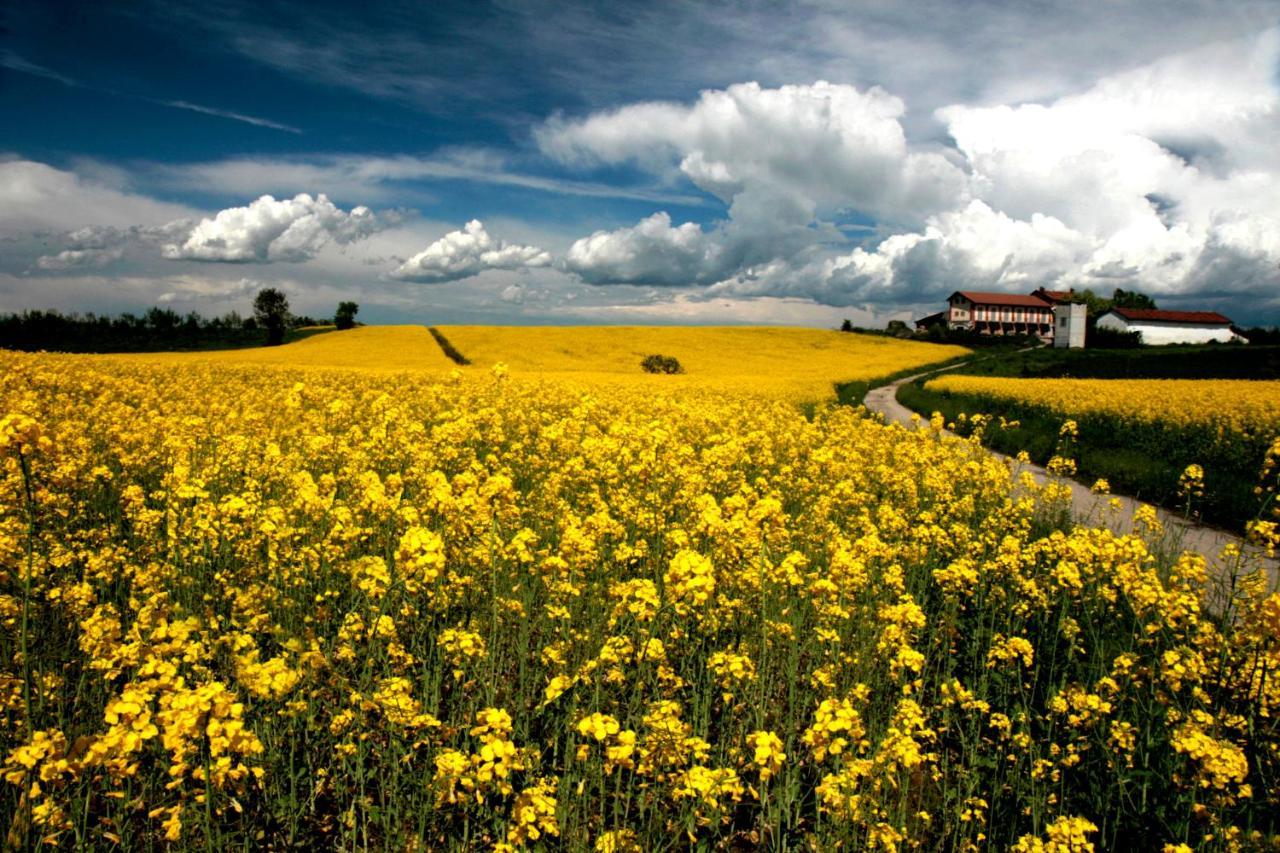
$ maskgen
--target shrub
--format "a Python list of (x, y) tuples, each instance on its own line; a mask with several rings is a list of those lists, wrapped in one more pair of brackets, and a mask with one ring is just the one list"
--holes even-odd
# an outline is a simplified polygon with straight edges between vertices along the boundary
[(678, 374), (684, 372), (680, 363), (675, 357), (656, 354), (646, 356), (641, 362), (642, 369), (646, 372), (656, 374)]
[(1089, 347), (1104, 349), (1130, 349), (1142, 347), (1142, 335), (1140, 331), (1126, 332), (1108, 328), (1096, 326), (1088, 330), (1087, 345)]

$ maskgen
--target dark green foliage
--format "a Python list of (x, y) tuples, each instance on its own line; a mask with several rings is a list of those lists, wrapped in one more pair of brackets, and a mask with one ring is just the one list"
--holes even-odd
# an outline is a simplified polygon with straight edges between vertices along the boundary
[(1253, 327), (1246, 329), (1239, 330), (1239, 332), (1251, 345), (1280, 345), (1280, 327)]
[(1087, 316), (1090, 326), (1100, 316), (1113, 308), (1155, 309), (1159, 306), (1150, 296), (1136, 291), (1127, 291), (1116, 288), (1110, 298), (1103, 297), (1088, 289), (1078, 293), (1073, 301), (1082, 302), (1087, 306)]
[(1156, 302), (1148, 295), (1135, 291), (1131, 292), (1120, 289), (1116, 289), (1111, 300), (1111, 308), (1153, 309), (1157, 308)]
[[(181, 316), (170, 309), (155, 307), (140, 315), (126, 313), (116, 316), (88, 314), (64, 314), (54, 311), (30, 311), (19, 314), (0, 315), (0, 348), (28, 351), (47, 351), (89, 353), (207, 350), (253, 347), (262, 344), (262, 334), (254, 317), (243, 318), (235, 311), (219, 317), (205, 318), (193, 312)], [(298, 339), (312, 333), (292, 331), (285, 336), (287, 340)]]
[(854, 327), (850, 319), (846, 318), (842, 322), (840, 329), (841, 332), (854, 332)]
[(1088, 328), (1086, 334), (1086, 347), (1110, 349), (1135, 349), (1142, 346), (1142, 336), (1140, 331), (1126, 332), (1094, 325)]
[(445, 355), (451, 360), (457, 364), (462, 365), (468, 365), (472, 362), (468, 359), (453, 346), (437, 328), (433, 327), (428, 327), (428, 331), (433, 337)]
[(290, 317), (288, 299), (282, 291), (274, 288), (265, 288), (257, 293), (254, 302), (254, 311), (257, 322), (266, 332), (266, 342), (269, 347), (283, 343), (285, 330), (288, 326)]
[(684, 372), (680, 363), (675, 357), (656, 354), (644, 356), (641, 362), (641, 367), (645, 372), (655, 374), (678, 374)]
[(357, 303), (349, 301), (344, 301), (339, 303), (334, 319), (334, 324), (337, 330), (341, 330), (352, 329), (355, 325), (355, 317), (359, 310)]

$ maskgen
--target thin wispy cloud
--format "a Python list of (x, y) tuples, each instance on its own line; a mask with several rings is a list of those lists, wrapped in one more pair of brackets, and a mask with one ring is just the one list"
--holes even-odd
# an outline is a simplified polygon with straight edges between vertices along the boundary
[(49, 68), (29, 62), (11, 51), (2, 51), (0, 55), (0, 66), (22, 73), (54, 80), (67, 86), (118, 97), (141, 101), (159, 106), (184, 110), (294, 134), (301, 134), (305, 131), (296, 127), (267, 119), (237, 112), (198, 104), (183, 100), (166, 100), (86, 83)]
[(262, 118), (196, 104), (185, 101), (178, 100), (176, 101), (154, 101), (164, 106), (191, 111), (212, 116), (238, 121), (253, 125), (282, 131), (295, 134), (303, 134), (302, 130), (296, 127)]
[(7, 50), (0, 50), (0, 67), (26, 74), (54, 80), (69, 86), (76, 86), (81, 85), (73, 79), (48, 68), (27, 61), (17, 54)]
[(695, 193), (535, 175), (517, 171), (506, 157), (492, 151), (455, 149), (430, 156), (403, 155), (392, 157), (341, 155), (236, 158), (209, 162), (173, 164), (152, 164), (147, 168), (156, 183), (167, 188), (240, 195), (265, 192), (290, 193), (309, 191), (322, 187), (332, 195), (366, 201), (393, 202), (400, 195), (413, 193), (405, 187), (412, 182), (433, 181), (458, 182), (516, 187), (549, 194), (605, 199), (625, 199), (661, 204), (699, 207), (710, 204), (709, 197)]

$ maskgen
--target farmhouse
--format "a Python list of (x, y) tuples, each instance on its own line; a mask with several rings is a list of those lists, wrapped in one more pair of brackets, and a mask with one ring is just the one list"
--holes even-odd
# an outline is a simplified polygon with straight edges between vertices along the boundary
[(951, 328), (968, 330), (991, 335), (1034, 335), (1047, 342), (1053, 341), (1054, 334), (1053, 301), (1035, 293), (1027, 295), (976, 291), (957, 291), (948, 298), (949, 307), (946, 313), (946, 323)]
[(1242, 339), (1233, 331), (1231, 320), (1216, 312), (1198, 311), (1182, 311), (1124, 308), (1113, 308), (1098, 318), (1097, 327), (1123, 332), (1141, 332), (1143, 344), (1150, 345), (1189, 343), (1228, 342)]

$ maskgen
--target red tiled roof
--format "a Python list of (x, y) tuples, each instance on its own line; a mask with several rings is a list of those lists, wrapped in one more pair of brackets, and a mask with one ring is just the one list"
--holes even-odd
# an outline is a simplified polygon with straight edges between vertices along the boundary
[(1064, 302), (1076, 296), (1073, 290), (1066, 291), (1052, 291), (1040, 288), (1034, 293), (1053, 302)]
[(962, 296), (976, 304), (985, 305), (1014, 306), (1044, 308), (1049, 307), (1050, 303), (1040, 297), (1032, 295), (971, 291), (957, 291), (953, 296), (957, 294)]
[(1179, 311), (1152, 309), (1115, 308), (1110, 309), (1127, 320), (1138, 321), (1173, 322), (1219, 325), (1230, 325), (1231, 321), (1226, 317), (1216, 312), (1202, 311)]

